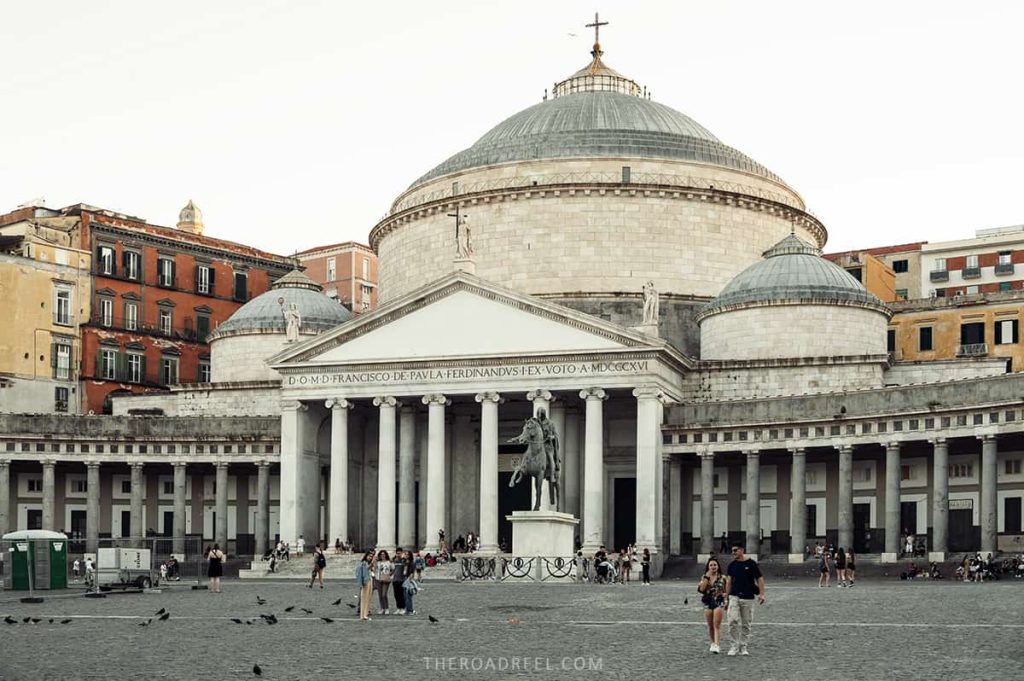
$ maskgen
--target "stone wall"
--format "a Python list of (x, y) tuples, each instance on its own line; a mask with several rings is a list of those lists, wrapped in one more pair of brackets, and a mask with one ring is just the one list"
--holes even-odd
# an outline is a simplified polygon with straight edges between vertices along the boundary
[(966, 358), (954, 360), (939, 360), (915, 362), (898, 362), (885, 372), (884, 379), (886, 385), (901, 385), (931, 383), (954, 380), (978, 378), (1001, 375), (1006, 373), (1006, 359), (981, 357), (979, 358)]
[(841, 413), (851, 417), (860, 415), (893, 414), (1018, 401), (1024, 392), (1024, 374), (1005, 374), (997, 377), (970, 379), (924, 385), (887, 387), (879, 389), (786, 397), (723, 402), (710, 402), (670, 405), (666, 410), (666, 424), (677, 425), (780, 422), (799, 418), (808, 420), (833, 417)]
[(719, 367), (710, 368), (703, 366), (696, 372), (687, 377), (686, 388), (687, 399), (695, 401), (756, 399), (770, 397), (826, 393), (838, 391), (870, 389), (880, 386), (882, 381), (883, 365), (880, 361), (870, 362), (865, 357), (865, 361), (854, 363), (819, 363), (809, 362), (794, 366), (742, 366), (737, 363)]
[(830, 357), (886, 354), (886, 317), (880, 311), (851, 306), (801, 304), (797, 305), (775, 305), (725, 311), (706, 318), (701, 323), (701, 360), (718, 360), (770, 359), (788, 357)]
[(168, 393), (118, 397), (113, 399), (113, 414), (122, 415), (159, 410), (166, 416), (265, 416), (280, 418), (281, 409), (279, 384), (273, 382), (229, 384), (198, 384), (177, 389)]
[(280, 380), (280, 374), (268, 366), (264, 361), (285, 349), (288, 345), (284, 335), (280, 333), (263, 334), (232, 335), (216, 339), (211, 345), (211, 377), (213, 382)]
[(55, 387), (67, 387), (69, 398), (67, 404), (66, 413), (80, 413), (80, 386), (78, 382), (58, 381), (47, 377), (34, 379), (18, 377), (10, 377), (7, 385), (0, 385), (0, 413), (19, 413), (38, 414), (56, 413)]
[[(458, 180), (467, 187), (501, 171), (522, 178), (523, 187), (515, 191), (495, 191), (462, 204), (473, 232), (477, 276), (530, 294), (588, 292), (625, 292), (637, 290), (650, 278), (661, 292), (713, 297), (735, 275), (760, 258), (763, 251), (790, 233), (795, 221), (783, 213), (806, 215), (784, 204), (764, 201), (745, 207), (736, 206), (737, 198), (718, 189), (730, 179), (752, 186), (759, 184), (790, 204), (801, 204), (794, 193), (766, 180), (727, 170), (672, 162), (643, 162), (666, 175), (707, 174), (696, 193), (671, 187), (601, 186), (571, 175), (630, 165), (636, 175), (640, 164), (632, 159), (617, 161), (549, 161), (475, 170)], [(450, 272), (455, 251), (453, 222), (445, 203), (380, 224), (372, 235), (379, 255), (381, 301), (392, 300)], [(545, 181), (555, 173), (578, 185), (528, 186), (531, 171)], [(819, 234), (800, 223), (795, 228), (801, 237), (818, 244), (825, 236), (815, 221)], [(436, 181), (450, 187), (455, 175)]]
[(218, 438), (238, 438), (242, 440), (249, 438), (280, 438), (280, 418), (242, 417), (195, 418), (174, 418), (151, 416), (79, 416), (0, 414), (0, 434), (17, 436), (38, 435), (45, 438), (92, 439), (158, 438), (188, 441), (203, 437)]

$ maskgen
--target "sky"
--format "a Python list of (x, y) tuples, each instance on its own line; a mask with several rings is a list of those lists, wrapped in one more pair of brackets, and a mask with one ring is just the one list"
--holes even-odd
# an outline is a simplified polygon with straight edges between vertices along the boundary
[(541, 100), (544, 90), (587, 64), (594, 34), (584, 26), (600, 10), (605, 63), (650, 89), (653, 99), (682, 112), (788, 181), (829, 231), (828, 252), (910, 242), (970, 238), (977, 229), (1024, 223), (1024, 142), (1018, 29), (1024, 24), (1024, 3), (979, 2), (687, 2), (470, 1), (353, 3), (324, 0), (221, 0), (217, 2), (33, 1), (0, 6), (0, 213), (42, 197), (51, 208), (83, 202), (171, 226), (189, 198), (202, 209), (208, 234), (283, 254), (345, 240), (361, 241), (411, 182), (509, 116)]

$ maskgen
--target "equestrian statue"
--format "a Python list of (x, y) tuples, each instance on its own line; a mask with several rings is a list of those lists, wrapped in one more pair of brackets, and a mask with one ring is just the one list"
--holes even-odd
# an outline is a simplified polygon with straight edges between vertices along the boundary
[(513, 487), (526, 475), (533, 477), (534, 491), (534, 511), (540, 510), (542, 494), (542, 484), (545, 479), (549, 482), (550, 503), (557, 511), (559, 506), (559, 492), (561, 468), (559, 437), (557, 430), (544, 409), (540, 407), (534, 417), (527, 419), (519, 436), (508, 441), (511, 443), (526, 444), (527, 448), (509, 483), (509, 487)]

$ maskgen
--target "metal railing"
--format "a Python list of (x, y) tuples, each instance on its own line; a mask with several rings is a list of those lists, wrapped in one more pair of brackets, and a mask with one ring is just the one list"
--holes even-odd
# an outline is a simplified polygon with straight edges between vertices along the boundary
[(961, 270), (961, 274), (962, 278), (967, 279), (981, 278), (981, 267), (966, 267)]
[(999, 263), (994, 266), (994, 273), (997, 275), (1013, 274), (1015, 270), (1014, 263)]
[(562, 581), (573, 579), (580, 581), (589, 577), (591, 561), (585, 558), (578, 564), (575, 557), (554, 557), (466, 556), (461, 559), (461, 569), (458, 579), (462, 581), (525, 581), (540, 582), (557, 580)]
[(929, 273), (929, 277), (931, 282), (941, 282), (949, 280), (949, 270), (934, 270)]

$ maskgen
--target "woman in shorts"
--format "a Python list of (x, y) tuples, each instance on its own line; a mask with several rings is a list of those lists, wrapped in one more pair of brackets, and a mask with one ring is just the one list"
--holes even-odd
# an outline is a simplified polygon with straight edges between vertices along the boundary
[(837, 583), (837, 587), (845, 587), (846, 585), (847, 560), (845, 551), (843, 547), (839, 547), (838, 551), (836, 555), (835, 564)]
[(823, 551), (819, 560), (819, 587), (826, 587), (830, 586), (831, 559), (828, 551)]
[(718, 560), (711, 557), (706, 564), (706, 568), (698, 586), (698, 592), (702, 594), (702, 602), (710, 640), (710, 652), (714, 654), (720, 653), (721, 626), (724, 613), (724, 594), (726, 581), (724, 576), (721, 572)]
[(853, 587), (855, 580), (855, 555), (852, 549), (847, 554), (847, 563), (846, 567), (847, 583), (847, 587)]

